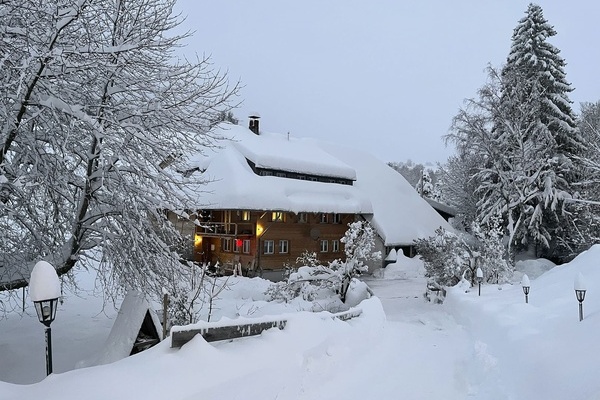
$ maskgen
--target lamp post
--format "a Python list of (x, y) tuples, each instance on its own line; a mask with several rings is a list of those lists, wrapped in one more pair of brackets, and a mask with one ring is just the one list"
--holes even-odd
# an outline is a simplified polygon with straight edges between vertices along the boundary
[(524, 274), (521, 281), (523, 291), (525, 295), (525, 302), (528, 303), (528, 296), (530, 289), (530, 281), (527, 274)]
[(478, 294), (480, 297), (481, 293), (481, 284), (483, 280), (483, 272), (480, 267), (478, 267), (476, 272), (476, 276), (478, 284)]
[(575, 279), (574, 286), (576, 297), (579, 302), (579, 320), (582, 321), (583, 319), (583, 302), (585, 298), (586, 291), (586, 287), (584, 281), (583, 275), (579, 272)]
[(29, 284), (30, 288), (30, 296), (34, 304), (39, 321), (45, 325), (46, 353), (46, 367), (47, 375), (52, 374), (52, 361), (51, 330), (50, 325), (55, 318), (58, 301), (60, 294), (60, 281), (56, 272), (53, 266), (47, 262), (43, 261), (39, 261), (33, 268)]

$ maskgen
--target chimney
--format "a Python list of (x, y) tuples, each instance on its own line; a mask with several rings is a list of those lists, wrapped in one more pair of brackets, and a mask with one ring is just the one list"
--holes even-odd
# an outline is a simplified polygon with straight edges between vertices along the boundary
[(257, 113), (252, 113), (249, 117), (249, 128), (251, 131), (257, 135), (259, 135), (259, 121), (260, 115)]

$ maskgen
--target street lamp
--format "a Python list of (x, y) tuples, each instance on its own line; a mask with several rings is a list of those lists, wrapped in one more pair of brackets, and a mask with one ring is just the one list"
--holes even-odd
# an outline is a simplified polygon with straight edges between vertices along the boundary
[(582, 321), (583, 319), (583, 302), (585, 298), (586, 291), (586, 287), (584, 281), (583, 275), (579, 272), (575, 279), (574, 286), (576, 297), (579, 302), (579, 320)]
[(480, 297), (481, 293), (481, 284), (483, 280), (483, 272), (480, 267), (478, 267), (476, 272), (476, 276), (478, 284), (478, 294)]
[(528, 302), (528, 296), (530, 289), (530, 281), (527, 274), (524, 274), (521, 281), (523, 291), (525, 295), (525, 300), (527, 304)]
[(45, 325), (46, 351), (46, 367), (47, 375), (52, 374), (52, 359), (51, 336), (51, 330), (50, 325), (55, 318), (58, 301), (60, 294), (60, 281), (54, 267), (46, 261), (39, 261), (34, 267), (31, 273), (31, 277), (29, 282), (30, 292), (30, 296), (34, 304), (39, 321)]

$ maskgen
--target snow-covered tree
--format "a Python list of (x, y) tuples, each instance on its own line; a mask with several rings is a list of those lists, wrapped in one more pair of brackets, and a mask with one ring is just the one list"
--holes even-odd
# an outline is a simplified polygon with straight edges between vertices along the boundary
[(509, 259), (504, 241), (504, 233), (500, 217), (495, 216), (488, 219), (488, 223), (482, 224), (474, 221), (471, 230), (477, 241), (481, 267), (485, 269), (485, 274), (489, 282), (496, 283), (508, 283), (514, 272), (514, 263)]
[(347, 225), (350, 227), (345, 233), (344, 237), (340, 240), (344, 245), (344, 250), (346, 257), (346, 261), (341, 265), (342, 275), (342, 282), (340, 292), (340, 297), (344, 302), (351, 281), (354, 277), (362, 272), (366, 271), (368, 267), (365, 263), (369, 261), (381, 259), (381, 251), (375, 251), (375, 242), (376, 232), (369, 222), (365, 221), (356, 221)]
[(107, 286), (149, 287), (157, 292), (176, 278), (181, 265), (173, 248), (180, 236), (161, 211), (168, 208), (192, 209), (195, 194), (181, 189), (186, 182), (170, 168), (162, 168), (164, 159), (177, 157), (182, 160), (199, 146), (212, 146), (214, 140), (209, 131), (236, 92), (237, 87), (229, 88), (226, 77), (212, 70), (208, 58), (192, 62), (174, 58), (174, 52), (185, 36), (170, 33), (181, 21), (171, 13), (176, 0), (136, 0), (107, 2), (99, 0), (50, 0), (42, 2), (27, 0), (5, 0), (0, 10), (0, 92), (0, 228), (3, 233), (0, 242), (0, 288), (9, 289), (26, 285), (31, 265), (41, 258), (49, 260), (62, 275), (75, 265), (96, 258), (100, 267), (100, 280)]
[[(536, 111), (533, 121), (522, 121), (526, 124), (534, 123), (541, 126), (534, 133), (538, 136), (547, 136), (542, 139), (552, 145), (555, 152), (569, 158), (582, 152), (582, 143), (577, 130), (575, 117), (568, 94), (573, 90), (567, 81), (564, 69), (566, 63), (560, 55), (560, 50), (546, 40), (558, 34), (544, 17), (542, 8), (535, 4), (529, 4), (525, 17), (520, 20), (512, 35), (512, 46), (505, 65), (502, 70), (502, 107), (520, 114), (523, 107), (533, 107)], [(497, 128), (500, 134), (504, 133), (503, 125), (499, 124)]]
[(415, 248), (417, 253), (423, 261), (426, 271), (425, 276), (437, 285), (448, 286), (453, 286), (459, 282), (465, 270), (469, 268), (469, 260), (471, 256), (469, 252), (469, 248), (464, 241), (461, 235), (439, 228), (435, 233), (435, 235), (427, 238), (422, 238), (415, 240)]
[(583, 150), (582, 141), (577, 129), (568, 96), (571, 89), (565, 78), (564, 63), (557, 49), (545, 40), (556, 33), (543, 17), (541, 7), (532, 4), (514, 31), (512, 48), (505, 65), (500, 73), (490, 67), (488, 83), (479, 91), (479, 98), (468, 100), (467, 105), (454, 119), (449, 140), (457, 145), (460, 158), (468, 158), (480, 153), (481, 159), (473, 178), (477, 185), (478, 213), (482, 222), (487, 223), (492, 216), (501, 215), (509, 238), (509, 247), (534, 247), (547, 256), (560, 257), (562, 252), (559, 242), (568, 242), (570, 233), (566, 228), (576, 216), (576, 207), (569, 207), (571, 199), (578, 195), (574, 185), (581, 177), (579, 157)]

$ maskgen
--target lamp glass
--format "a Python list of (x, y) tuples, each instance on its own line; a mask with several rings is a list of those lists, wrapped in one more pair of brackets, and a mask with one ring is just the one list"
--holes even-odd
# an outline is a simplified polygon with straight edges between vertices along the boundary
[(586, 290), (575, 290), (577, 299), (579, 302), (583, 302), (585, 297)]
[(58, 300), (58, 298), (53, 298), (55, 299), (50, 299), (38, 301), (34, 302), (34, 304), (39, 321), (45, 325), (50, 327), (51, 322), (55, 319)]

